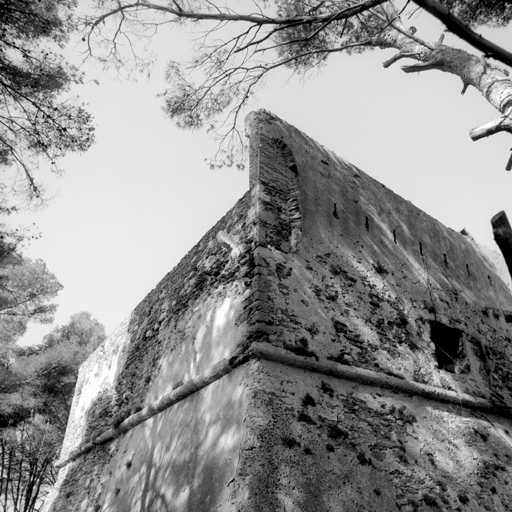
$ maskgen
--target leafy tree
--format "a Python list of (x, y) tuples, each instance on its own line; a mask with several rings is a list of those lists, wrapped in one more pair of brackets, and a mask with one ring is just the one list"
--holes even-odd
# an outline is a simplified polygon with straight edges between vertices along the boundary
[(55, 327), (52, 332), (44, 337), (42, 343), (35, 347), (21, 347), (15, 350), (16, 359), (9, 369), (14, 376), (15, 387), (11, 386), (11, 391), (23, 392), (26, 403), (30, 403), (33, 412), (43, 415), (49, 422), (56, 426), (64, 433), (80, 365), (105, 338), (105, 330), (103, 325), (99, 322), (88, 312), (81, 312), (71, 316), (67, 324)]
[(0, 348), (11, 346), (26, 330), (28, 322), (49, 323), (53, 320), (53, 316), (57, 306), (49, 301), (55, 297), (62, 288), (54, 275), (47, 268), (45, 263), (41, 260), (34, 261), (14, 252), (10, 257), (11, 261), (6, 264), (0, 265)]
[(54, 172), (61, 173), (57, 160), (69, 151), (85, 151), (93, 141), (93, 129), (90, 116), (83, 107), (71, 98), (63, 98), (61, 93), (68, 93), (70, 85), (82, 82), (82, 77), (77, 68), (67, 63), (59, 52), (67, 42), (70, 34), (76, 26), (73, 14), (77, 0), (0, 0), (0, 165), (6, 168), (15, 168), (18, 176), (0, 187), (0, 210), (13, 208), (11, 197), (21, 192), (27, 194), (30, 200), (42, 200), (43, 191), (34, 174), (41, 158), (47, 161)]
[(470, 132), (472, 139), (477, 140), (501, 131), (512, 132), (512, 82), (506, 69), (490, 62), (490, 58), (512, 66), (512, 54), (488, 41), (473, 31), (477, 26), (505, 26), (512, 18), (512, 4), (498, 0), (414, 0), (415, 4), (440, 19), (446, 27), (484, 54), (479, 56), (443, 44), (444, 34), (435, 42), (424, 41), (414, 27), (404, 22), (401, 9), (391, 0), (254, 0), (244, 12), (239, 2), (201, 2), (193, 0), (176, 0), (161, 2), (118, 0), (98, 1), (100, 12), (88, 20), (87, 40), (89, 52), (115, 65), (124, 66), (128, 57), (122, 53), (132, 35), (150, 38), (160, 25), (171, 26), (191, 22), (201, 22), (206, 28), (196, 42), (195, 51), (188, 62), (170, 61), (166, 76), (169, 87), (163, 94), (165, 113), (182, 128), (214, 127), (220, 119), (230, 118), (227, 130), (221, 135), (228, 144), (241, 137), (236, 130), (237, 119), (245, 102), (272, 70), (282, 66), (303, 74), (325, 64), (330, 54), (342, 52), (354, 54), (373, 49), (394, 49), (397, 53), (383, 64), (388, 67), (402, 59), (410, 59), (417, 62), (401, 67), (407, 73), (437, 70), (453, 74), (461, 78), (463, 94), (469, 86), (475, 87), (499, 113), (498, 118)]
[(0, 382), (0, 511), (38, 511), (49, 485), (53, 484), (57, 473), (54, 464), (60, 452), (80, 365), (105, 338), (105, 328), (87, 312), (80, 312), (72, 316), (67, 324), (58, 326), (35, 347), (18, 347), (14, 352), (14, 359), (8, 367), (4, 368)]
[(3, 224), (0, 224), (0, 264), (1, 266), (19, 261), (18, 252), (18, 248), (20, 243), (26, 239), (23, 231), (16, 229), (9, 228)]
[(75, 346), (86, 348), (89, 353), (99, 346), (105, 338), (105, 328), (100, 322), (93, 318), (90, 312), (82, 311), (71, 316), (69, 322), (62, 326), (58, 326), (49, 334), (44, 337), (42, 345), (46, 348), (52, 348), (58, 345), (74, 343)]

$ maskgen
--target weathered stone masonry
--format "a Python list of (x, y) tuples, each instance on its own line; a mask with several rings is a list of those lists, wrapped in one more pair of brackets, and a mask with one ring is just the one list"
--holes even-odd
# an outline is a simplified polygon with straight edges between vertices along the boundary
[(142, 302), (129, 318), (81, 368), (62, 455), (58, 484), (47, 506), (47, 511), (346, 511), (509, 510), (512, 494), (512, 383), (511, 340), (512, 300), (505, 264), (466, 237), (445, 227), (374, 180), (269, 113), (262, 111), (250, 115), (250, 190)]

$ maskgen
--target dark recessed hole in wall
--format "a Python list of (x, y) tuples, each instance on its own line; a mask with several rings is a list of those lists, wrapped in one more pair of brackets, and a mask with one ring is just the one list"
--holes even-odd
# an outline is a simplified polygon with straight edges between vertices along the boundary
[(302, 399), (302, 401), (301, 403), (303, 408), (310, 407), (308, 406), (315, 407), (316, 405), (316, 401), (313, 396), (309, 393), (306, 393)]
[(462, 340), (463, 331), (459, 329), (447, 326), (437, 321), (430, 322), (431, 334), (431, 340), (435, 346), (435, 354), (439, 369), (455, 373), (458, 362), (464, 358), (464, 348)]
[(397, 231), (393, 230), (393, 239), (395, 244), (397, 244), (396, 232)]
[(368, 232), (370, 230), (369, 221), (369, 217), (367, 216), (365, 216), (365, 227)]
[(469, 277), (471, 276), (471, 274), (470, 269), (468, 264), (466, 262), (466, 270)]
[(329, 165), (329, 162), (322, 159), (321, 158), (321, 163), (323, 163), (325, 165)]
[(507, 323), (512, 323), (512, 312), (510, 311), (504, 311), (504, 318)]
[(324, 381), (321, 381), (321, 386), (320, 388), (322, 392), (327, 394), (328, 396), (332, 398), (334, 395), (334, 389), (329, 384)]
[(291, 436), (284, 435), (281, 439), (284, 446), (290, 449), (292, 449), (297, 446), (298, 447), (300, 447), (300, 442)]
[(333, 216), (337, 219), (339, 219), (339, 217), (337, 209), (337, 205), (338, 204), (334, 203), (333, 210)]
[(423, 248), (422, 243), (420, 240), (419, 245), (420, 255), (423, 256)]
[(443, 260), (446, 268), (448, 268), (448, 262), (446, 253), (443, 253)]
[(493, 285), (492, 279), (490, 275), (488, 275), (488, 279), (491, 286)]
[(316, 425), (316, 423), (312, 417), (307, 413), (303, 411), (300, 411), (297, 416), (298, 421), (306, 423), (313, 425)]

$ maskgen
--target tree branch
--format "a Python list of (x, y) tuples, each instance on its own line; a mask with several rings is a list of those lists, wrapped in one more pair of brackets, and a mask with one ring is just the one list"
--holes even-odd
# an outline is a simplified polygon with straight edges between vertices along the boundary
[(410, 52), (400, 52), (395, 55), (383, 63), (383, 67), (386, 68), (390, 67), (393, 64), (399, 60), (403, 58), (414, 58), (415, 54), (416, 53)]
[[(483, 52), (483, 58), (443, 44), (443, 36), (436, 42), (428, 42), (416, 35), (414, 27), (408, 28), (402, 23), (401, 15), (390, 0), (355, 0), (354, 4), (316, 1), (313, 9), (304, 10), (300, 3), (277, 13), (271, 10), (267, 16), (262, 10), (240, 15), (227, 7), (221, 7), (208, 0), (195, 9), (178, 0), (170, 0), (164, 6), (147, 0), (127, 0), (88, 23), (88, 40), (102, 32), (100, 24), (110, 18), (116, 20), (118, 31), (107, 42), (114, 54), (118, 51), (116, 44), (124, 18), (129, 23), (151, 24), (157, 22), (147, 22), (144, 14), (152, 11), (164, 16), (165, 24), (183, 21), (211, 21), (217, 26), (206, 32), (200, 45), (200, 51), (187, 67), (174, 63), (168, 69), (167, 81), (172, 85), (166, 92), (166, 113), (182, 127), (197, 128), (226, 110), (235, 118), (252, 90), (271, 69), (284, 65), (302, 73), (320, 64), (328, 53), (367, 47), (393, 48), (399, 52), (383, 63), (385, 68), (404, 58), (414, 59), (416, 63), (402, 67), (405, 73), (421, 72), (434, 69), (456, 75), (463, 81), (463, 94), (469, 85), (475, 87), (502, 117), (470, 132), (473, 140), (502, 131), (512, 132), (512, 122), (508, 117), (512, 109), (512, 82), (505, 71), (487, 63), (486, 57), (490, 56), (512, 66), (512, 55), (477, 34), (435, 0), (412, 0), (419, 6), (442, 21), (448, 29)], [(207, 37), (230, 22), (244, 27), (235, 35), (209, 45)], [(279, 57), (266, 63), (266, 52), (276, 49)], [(199, 77), (200, 85), (193, 79), (194, 71)]]
[(441, 62), (436, 60), (432, 60), (432, 61), (403, 66), (401, 69), (406, 73), (420, 72), (430, 70), (436, 69), (440, 69)]
[(512, 67), (512, 54), (499, 46), (486, 39), (471, 29), (436, 0), (413, 0), (413, 2), (435, 17), (445, 25), (447, 29), (476, 49), (482, 51), (485, 55)]
[(508, 116), (503, 116), (493, 120), (479, 127), (475, 128), (470, 131), (470, 136), (473, 141), (476, 141), (481, 139), (495, 134), (504, 131), (512, 133), (512, 119)]
[(435, 45), (428, 43), (422, 39), (414, 35), (414, 32), (408, 31), (401, 21), (398, 13), (393, 9), (390, 15), (385, 8), (386, 17), (382, 16), (373, 10), (372, 11), (373, 14), (382, 20), (388, 23), (390, 27), (394, 29), (398, 32), (419, 44), (424, 46), (430, 50), (435, 51)]
[(492, 217), (491, 222), (494, 238), (501, 251), (508, 268), (510, 274), (512, 277), (512, 229), (505, 211), (501, 211)]
[(213, 13), (209, 12), (187, 11), (180, 9), (154, 4), (143, 2), (137, 2), (130, 4), (120, 6), (98, 17), (91, 25), (91, 31), (108, 18), (116, 14), (131, 10), (137, 10), (141, 9), (159, 11), (173, 15), (179, 18), (191, 19), (197, 21), (205, 20), (215, 21), (248, 22), (257, 25), (284, 25), (311, 24), (331, 22), (349, 18), (382, 4), (389, 0), (368, 0), (363, 2), (339, 11), (336, 15), (329, 14), (313, 16), (309, 15), (289, 18), (282, 18), (251, 14), (252, 15), (234, 14), (226, 12)]

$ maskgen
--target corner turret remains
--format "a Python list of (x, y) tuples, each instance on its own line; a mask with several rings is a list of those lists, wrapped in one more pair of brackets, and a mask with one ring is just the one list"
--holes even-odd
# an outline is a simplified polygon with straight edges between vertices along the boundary
[(82, 365), (61, 457), (58, 482), (46, 506), (46, 511), (175, 512), (340, 511), (410, 512), (418, 510), (506, 511), (512, 500), (512, 300), (509, 275), (503, 259), (479, 247), (473, 240), (446, 227), (285, 122), (262, 110), (250, 115), (250, 189), (136, 308), (131, 317)]

